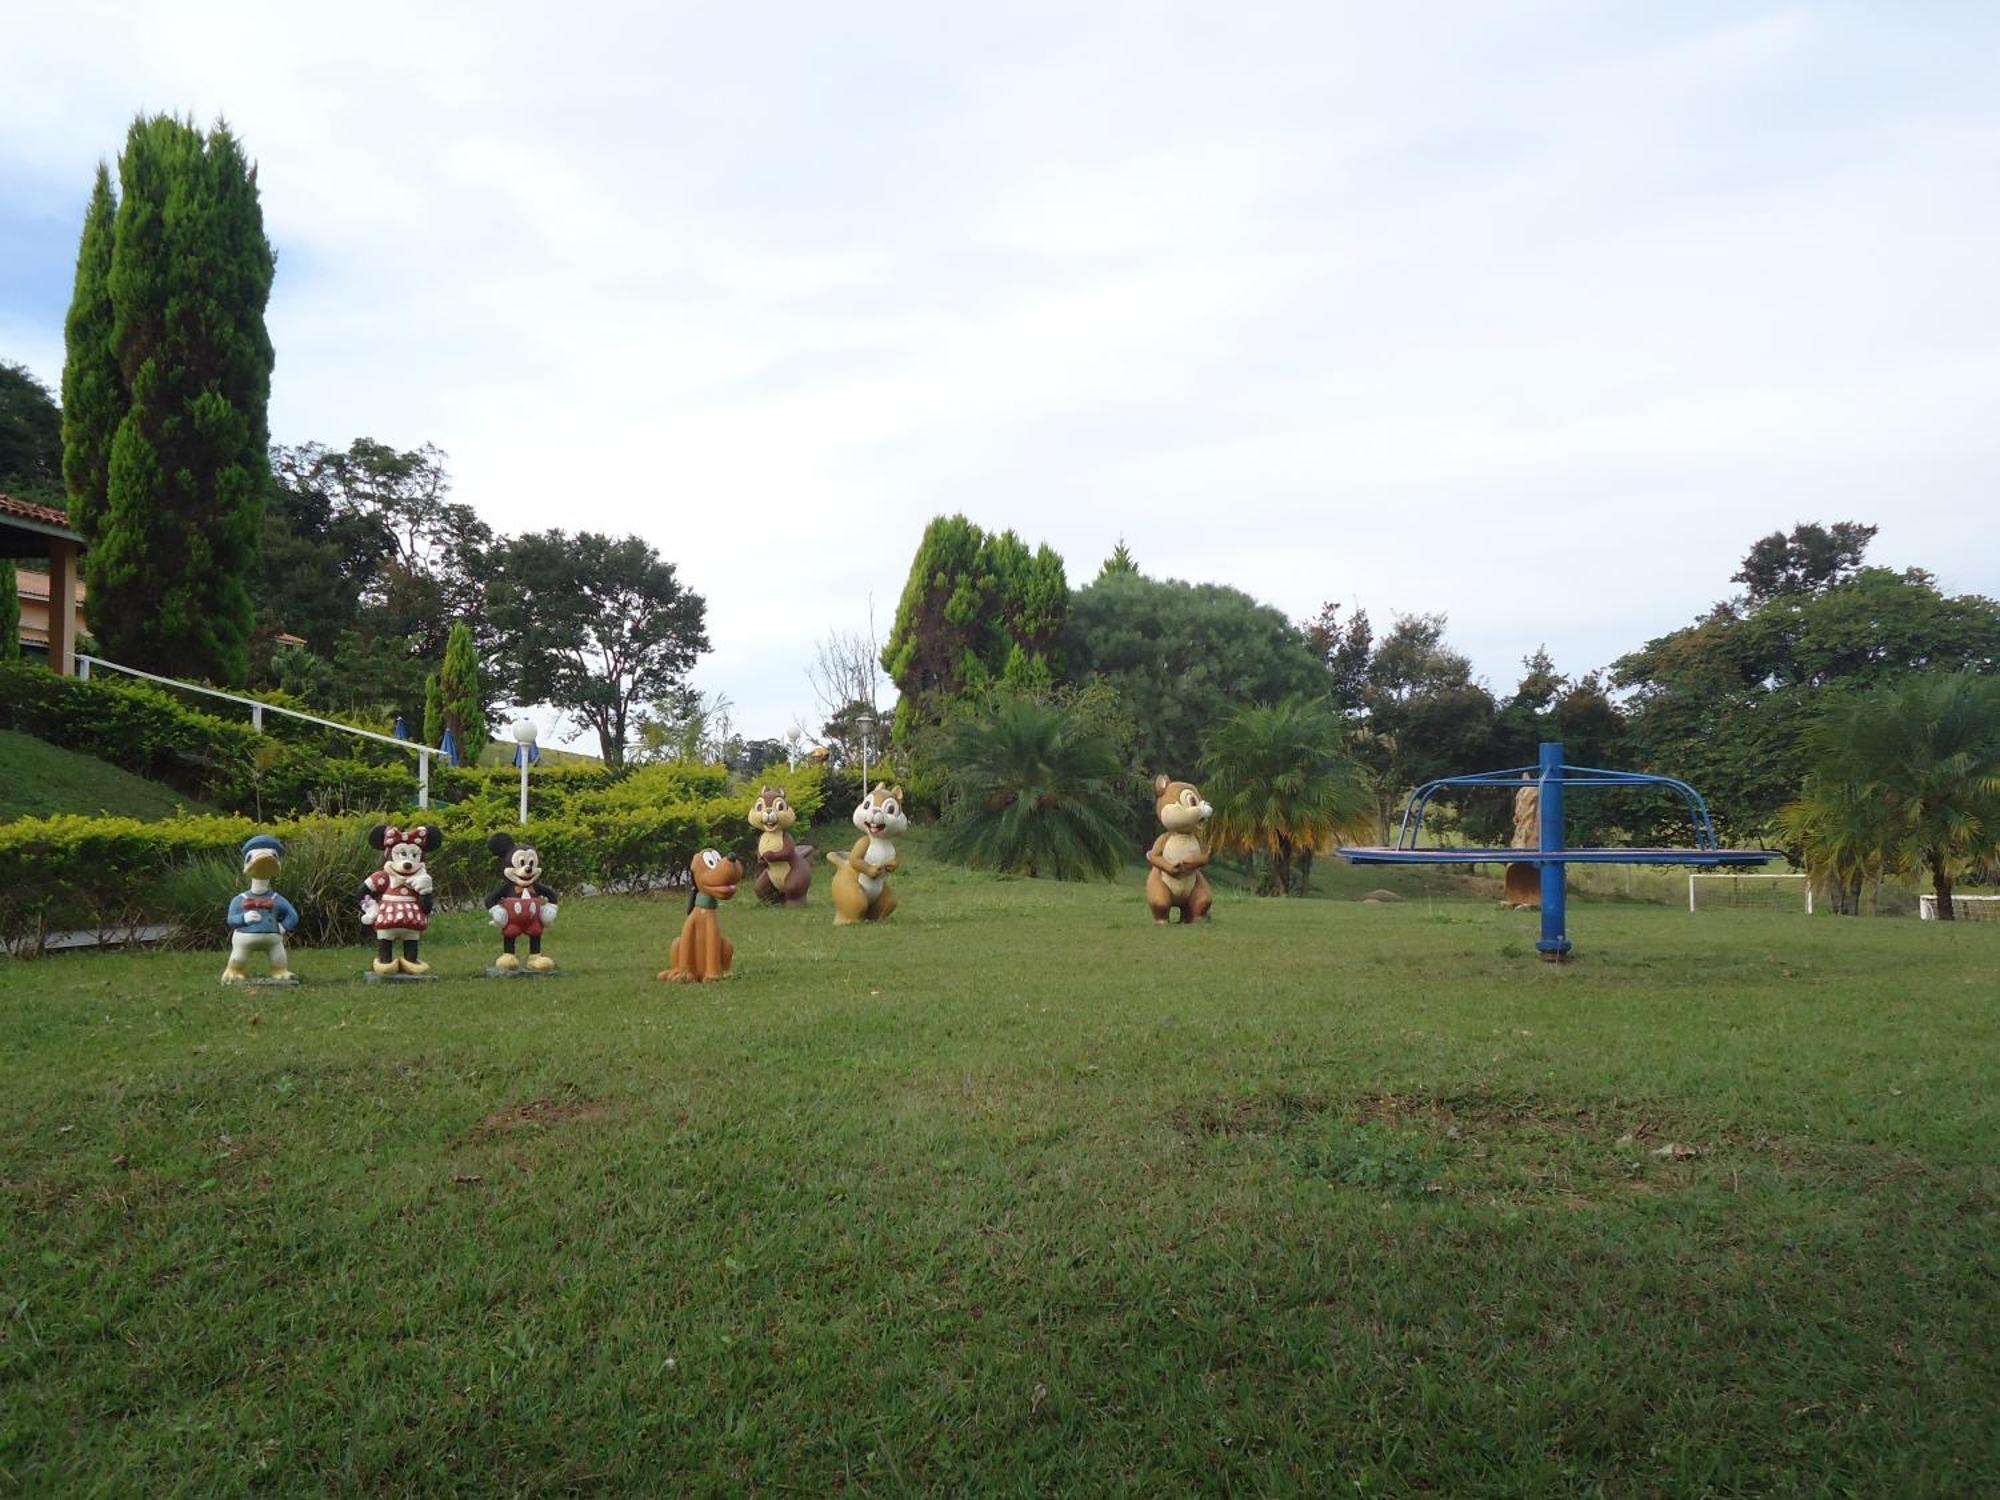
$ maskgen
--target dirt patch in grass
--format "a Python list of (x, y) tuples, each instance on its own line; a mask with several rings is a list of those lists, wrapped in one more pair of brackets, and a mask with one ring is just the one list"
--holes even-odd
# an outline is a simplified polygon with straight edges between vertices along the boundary
[(603, 1101), (579, 1096), (569, 1096), (562, 1098), (541, 1097), (512, 1105), (483, 1117), (466, 1137), (467, 1144), (478, 1144), (508, 1137), (520, 1132), (546, 1130), (560, 1125), (592, 1122), (607, 1119), (612, 1111)]

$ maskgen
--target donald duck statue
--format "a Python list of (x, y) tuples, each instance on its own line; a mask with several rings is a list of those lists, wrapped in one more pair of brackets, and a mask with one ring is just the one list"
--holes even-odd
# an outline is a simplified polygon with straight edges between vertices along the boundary
[[(300, 916), (292, 905), (273, 889), (272, 879), (277, 874), (284, 851), (282, 841), (270, 835), (255, 835), (241, 845), (243, 871), (249, 878), (249, 890), (236, 895), (230, 902), (226, 919), (232, 935), (231, 954), (220, 981), (225, 984), (255, 983), (285, 985), (299, 983), (289, 969), (284, 937), (296, 927)], [(247, 956), (258, 949), (268, 953), (271, 968), (267, 979), (253, 980), (244, 965)]]

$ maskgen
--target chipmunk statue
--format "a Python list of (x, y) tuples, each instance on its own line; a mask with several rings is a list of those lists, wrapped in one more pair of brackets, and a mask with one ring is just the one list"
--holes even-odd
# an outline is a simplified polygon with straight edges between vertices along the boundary
[(851, 819), (862, 835), (850, 851), (831, 851), (827, 858), (837, 866), (832, 885), (832, 896), (836, 912), (835, 925), (886, 920), (896, 908), (896, 898), (886, 878), (897, 869), (896, 851), (891, 838), (907, 830), (902, 788), (878, 784), (856, 808)]
[(810, 856), (814, 846), (796, 844), (790, 832), (796, 820), (796, 812), (787, 800), (784, 789), (766, 785), (750, 810), (748, 821), (758, 833), (756, 859), (759, 869), (754, 886), (756, 896), (767, 905), (805, 906), (811, 884)]
[(656, 976), (661, 980), (688, 982), (716, 980), (728, 976), (733, 958), (733, 945), (722, 935), (717, 914), (719, 903), (733, 898), (742, 879), (742, 863), (711, 848), (697, 853), (690, 866), (692, 888), (682, 932), (671, 945), (669, 967)]
[(1164, 829), (1145, 858), (1151, 867), (1146, 884), (1146, 902), (1156, 924), (1168, 925), (1171, 911), (1179, 910), (1183, 924), (1209, 917), (1212, 897), (1209, 885), (1201, 871), (1210, 857), (1199, 836), (1213, 810), (1194, 785), (1173, 780), (1163, 774), (1155, 779), (1156, 814)]

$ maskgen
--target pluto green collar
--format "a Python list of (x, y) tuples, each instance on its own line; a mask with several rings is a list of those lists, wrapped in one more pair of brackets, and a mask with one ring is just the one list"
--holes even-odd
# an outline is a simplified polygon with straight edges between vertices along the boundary
[(693, 904), (697, 908), (713, 910), (717, 909), (719, 904), (714, 896), (704, 891), (697, 889), (694, 895)]

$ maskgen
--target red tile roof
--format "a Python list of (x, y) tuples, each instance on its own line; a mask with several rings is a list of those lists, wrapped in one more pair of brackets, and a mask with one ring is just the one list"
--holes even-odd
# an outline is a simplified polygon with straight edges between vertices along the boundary
[(52, 525), (69, 529), (69, 518), (64, 510), (34, 503), (0, 492), (0, 515), (10, 515), (47, 525)]

